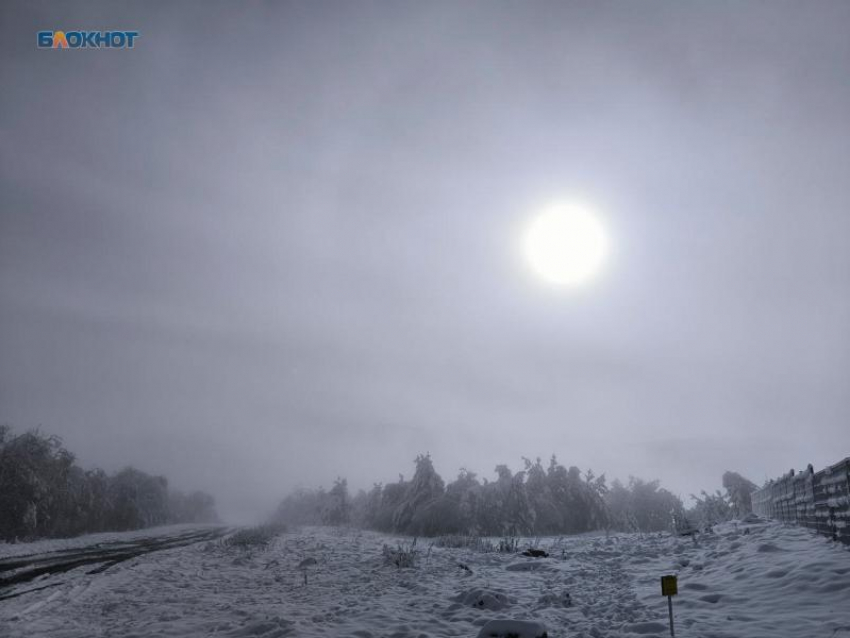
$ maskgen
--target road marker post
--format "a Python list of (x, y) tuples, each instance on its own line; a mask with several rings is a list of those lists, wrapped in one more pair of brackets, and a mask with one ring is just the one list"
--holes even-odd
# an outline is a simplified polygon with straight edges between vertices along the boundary
[(671, 637), (675, 637), (672, 603), (672, 597), (678, 594), (677, 580), (677, 576), (673, 575), (666, 575), (661, 577), (661, 583), (662, 595), (668, 597), (668, 604), (670, 627), (670, 633)]

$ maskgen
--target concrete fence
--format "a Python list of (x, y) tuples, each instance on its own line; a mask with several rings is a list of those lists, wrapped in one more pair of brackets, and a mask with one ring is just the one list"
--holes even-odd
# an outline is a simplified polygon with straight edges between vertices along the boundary
[(791, 472), (769, 483), (752, 494), (753, 511), (758, 515), (809, 528), (840, 542), (850, 545), (850, 456), (820, 472), (814, 472), (812, 465), (802, 472)]

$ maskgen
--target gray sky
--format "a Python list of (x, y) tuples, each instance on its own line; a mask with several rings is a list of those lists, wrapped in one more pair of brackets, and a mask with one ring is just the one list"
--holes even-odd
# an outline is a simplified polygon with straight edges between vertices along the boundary
[[(0, 5), (0, 422), (61, 435), (83, 464), (114, 470), (128, 464), (168, 476), (177, 488), (210, 490), (226, 516), (242, 518), (267, 512), (294, 485), (328, 485), (341, 473), (357, 488), (411, 473), (415, 454), (429, 450), (445, 479), (464, 466), (491, 477), (494, 464), (556, 453), (561, 461), (618, 477), (657, 478), (679, 495), (719, 487), (723, 470), (734, 469), (759, 482), (795, 467), (829, 465), (850, 453), (850, 4), (845, 2), (275, 3), (51, 3), (18, 1)], [(610, 257), (600, 277), (580, 290), (554, 290), (531, 275), (519, 252), (521, 231), (541, 205), (574, 197), (593, 203), (610, 235)], [(37, 50), (38, 29), (140, 30), (134, 50)]]

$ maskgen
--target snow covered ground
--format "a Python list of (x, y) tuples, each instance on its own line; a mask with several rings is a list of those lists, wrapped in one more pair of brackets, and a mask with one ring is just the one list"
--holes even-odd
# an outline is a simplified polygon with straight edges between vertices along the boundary
[[(671, 572), (679, 575), (679, 594), (674, 600), (677, 636), (708, 638), (850, 638), (850, 551), (808, 531), (769, 523), (727, 523), (701, 538), (697, 547), (691, 540), (664, 535), (587, 536), (543, 539), (539, 544), (552, 554), (547, 559), (434, 547), (420, 538), (418, 566), (404, 570), (385, 563), (382, 545), (395, 547), (397, 539), (366, 532), (310, 528), (282, 535), (264, 550), (244, 550), (214, 541), (152, 553), (90, 576), (82, 570), (53, 577), (63, 584), (0, 602), (0, 635), (14, 638), (27, 636), (84, 637), (104, 636), (357, 637), (476, 636), (486, 621), (499, 618), (532, 620), (545, 624), (550, 637), (637, 637), (668, 636), (666, 599), (660, 595), (660, 576)], [(298, 564), (311, 557), (317, 562), (307, 567), (307, 585)]]
[(128, 532), (104, 532), (63, 539), (47, 539), (25, 543), (8, 543), (0, 542), (0, 560), (12, 557), (85, 548), (101, 543), (109, 543), (135, 541), (173, 536), (181, 533), (203, 529), (215, 529), (218, 525), (180, 524), (154, 527)]

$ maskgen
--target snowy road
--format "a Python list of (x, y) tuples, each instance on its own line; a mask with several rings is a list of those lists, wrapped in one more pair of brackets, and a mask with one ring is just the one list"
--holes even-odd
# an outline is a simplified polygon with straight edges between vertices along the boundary
[[(434, 547), (420, 539), (417, 567), (403, 570), (386, 563), (381, 548), (397, 540), (376, 533), (312, 528), (282, 535), (266, 548), (242, 549), (217, 540), (164, 549), (125, 560), (96, 575), (88, 564), (63, 573), (55, 587), (0, 601), (0, 635), (16, 638), (43, 636), (53, 638), (170, 636), (403, 638), (474, 637), (489, 619), (510, 618), (543, 622), (552, 638), (660, 638), (668, 635), (666, 601), (659, 592), (659, 575), (677, 573), (680, 593), (674, 604), (679, 638), (850, 638), (850, 550), (801, 530), (769, 523), (725, 524), (695, 545), (691, 540), (662, 535), (589, 536), (541, 539), (552, 557), (542, 558)], [(298, 564), (312, 557), (306, 582)]]
[[(172, 535), (101, 542), (79, 548), (54, 550), (49, 552), (14, 556), (0, 560), (0, 601), (24, 595), (30, 592), (60, 585), (61, 581), (49, 578), (83, 567), (90, 567), (86, 574), (98, 574), (122, 562), (149, 553), (216, 539), (226, 534), (229, 529), (222, 527), (186, 531)], [(38, 586), (22, 586), (36, 579), (40, 580)]]

